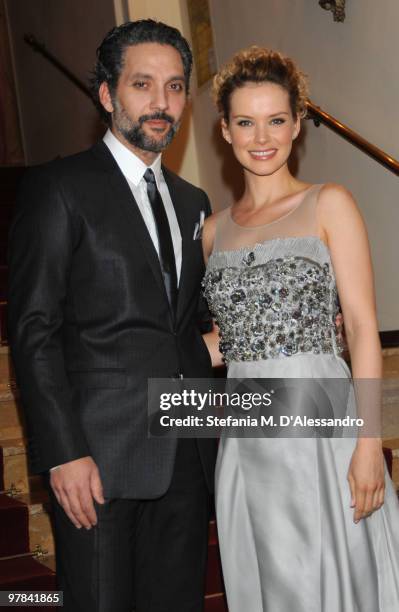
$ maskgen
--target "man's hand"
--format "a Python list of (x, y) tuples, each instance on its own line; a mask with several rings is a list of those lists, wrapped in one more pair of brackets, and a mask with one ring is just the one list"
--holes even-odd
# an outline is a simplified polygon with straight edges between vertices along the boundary
[(51, 472), (50, 479), (50, 483), (58, 502), (62, 507), (74, 525), (80, 529), (82, 526), (89, 529), (97, 524), (97, 517), (93, 503), (93, 499), (100, 504), (104, 503), (102, 484), (97, 466), (91, 457), (87, 456), (61, 465)]

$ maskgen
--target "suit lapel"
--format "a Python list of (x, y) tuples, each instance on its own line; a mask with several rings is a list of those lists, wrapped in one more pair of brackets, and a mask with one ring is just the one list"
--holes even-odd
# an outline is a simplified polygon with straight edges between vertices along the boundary
[(124, 210), (127, 219), (130, 220), (133, 232), (139, 241), (161, 293), (168, 304), (169, 304), (166, 292), (158, 255), (139, 208), (128, 183), (107, 146), (101, 142), (94, 146), (92, 150), (95, 155), (103, 164), (104, 168), (108, 173), (109, 184), (113, 202)]

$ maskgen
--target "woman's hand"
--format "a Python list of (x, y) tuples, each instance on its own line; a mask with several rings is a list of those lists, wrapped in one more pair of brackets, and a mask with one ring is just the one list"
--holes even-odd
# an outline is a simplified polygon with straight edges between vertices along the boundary
[(354, 518), (354, 522), (358, 523), (360, 519), (364, 518), (368, 516), (377, 509), (381, 508), (384, 502), (385, 487), (384, 466), (384, 461), (381, 443), (381, 439), (377, 438), (364, 438), (358, 440), (355, 450), (352, 457), (348, 473), (348, 480), (351, 492), (351, 507), (355, 507)]

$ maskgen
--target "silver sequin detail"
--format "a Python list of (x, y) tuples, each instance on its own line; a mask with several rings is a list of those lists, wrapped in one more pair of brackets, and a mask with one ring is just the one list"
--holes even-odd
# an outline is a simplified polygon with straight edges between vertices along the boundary
[(255, 255), (253, 251), (251, 251), (243, 257), (242, 261), (245, 265), (250, 266), (255, 260)]
[(207, 270), (203, 283), (204, 294), (220, 329), (221, 340), (220, 349), (226, 361), (249, 361), (290, 356), (301, 353), (327, 353), (342, 352), (336, 333), (335, 319), (339, 310), (336, 287), (329, 263), (320, 263), (304, 256), (281, 256), (258, 265), (252, 265), (256, 258), (252, 251), (241, 259), (241, 266), (230, 266)]

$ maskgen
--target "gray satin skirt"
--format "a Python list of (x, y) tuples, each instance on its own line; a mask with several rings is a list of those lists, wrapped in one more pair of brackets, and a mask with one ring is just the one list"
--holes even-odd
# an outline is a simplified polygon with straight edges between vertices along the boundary
[[(358, 523), (354, 524), (347, 473), (355, 444), (354, 438), (230, 438), (221, 436), (216, 471), (216, 511), (221, 555), (229, 612), (399, 612), (399, 506), (391, 480), (386, 471), (386, 495), (383, 507)], [(230, 364), (228, 376), (232, 378), (327, 377), (350, 377), (344, 360), (331, 356), (302, 355), (285, 359)]]

